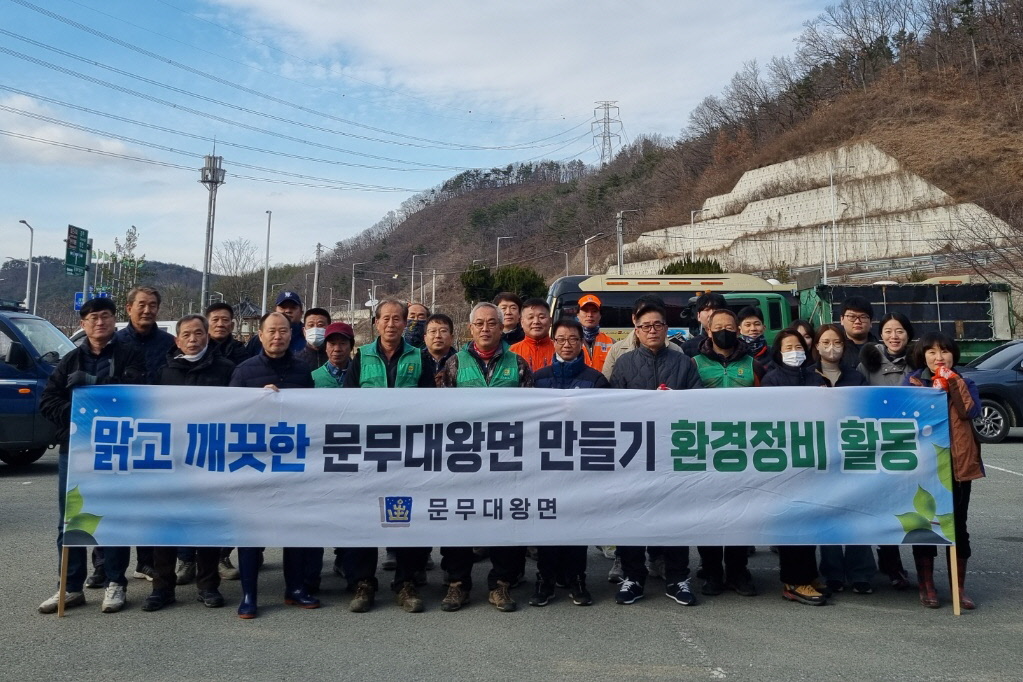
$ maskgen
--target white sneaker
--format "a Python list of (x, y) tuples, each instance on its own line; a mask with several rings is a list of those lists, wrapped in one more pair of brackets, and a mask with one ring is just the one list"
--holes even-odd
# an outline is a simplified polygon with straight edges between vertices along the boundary
[(624, 579), (624, 575), (620, 558), (616, 556), (608, 575), (608, 583), (619, 583)]
[[(59, 591), (51, 597), (40, 604), (38, 608), (39, 612), (45, 614), (57, 613), (60, 596)], [(86, 603), (84, 593), (80, 591), (76, 592), (69, 592), (65, 593), (65, 608), (83, 605)]]
[(124, 606), (126, 602), (126, 591), (124, 587), (116, 583), (110, 583), (106, 588), (101, 608), (102, 613), (112, 613), (120, 611)]
[(609, 560), (614, 560), (616, 556), (615, 552), (617, 547), (614, 544), (609, 546), (604, 546), (600, 547), (601, 550), (605, 558)]

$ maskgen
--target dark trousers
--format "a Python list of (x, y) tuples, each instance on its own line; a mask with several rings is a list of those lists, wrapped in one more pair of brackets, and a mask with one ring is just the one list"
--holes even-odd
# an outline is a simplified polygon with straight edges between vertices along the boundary
[[(217, 590), (220, 584), (218, 566), (221, 554), (221, 547), (202, 547), (200, 548), (188, 548), (193, 551), (196, 564), (196, 585), (199, 591)], [(176, 561), (178, 554), (178, 548), (172, 547), (154, 547), (153, 552), (154, 569), (156, 574), (153, 583), (153, 591), (161, 590), (172, 591), (176, 588)]]
[[(492, 567), (488, 575), (488, 589), (492, 590), (498, 587), (498, 581), (514, 584), (525, 571), (525, 548), (520, 546), (513, 547), (491, 547), (489, 550)], [(473, 553), (471, 547), (441, 547), (442, 562), (441, 566), (447, 575), (450, 583), (460, 582), (464, 590), (470, 590), (472, 586)]]
[(701, 561), (702, 569), (704, 578), (708, 580), (715, 580), (722, 582), (729, 579), (747, 576), (748, 554), (747, 546), (731, 546), (727, 547), (709, 546), (698, 546), (698, 551)]
[[(968, 559), (973, 555), (967, 528), (967, 518), (972, 486), (972, 481), (963, 482), (953, 481), (952, 491), (953, 497), (954, 528), (956, 537), (957, 555), (959, 559)], [(937, 547), (933, 545), (913, 545), (913, 553), (915, 557), (937, 557)]]
[(587, 561), (587, 546), (539, 546), (538, 551), (537, 565), (538, 573), (545, 582), (553, 583), (559, 578), (571, 579), (577, 577), (585, 577)]
[(778, 552), (780, 579), (782, 583), (799, 586), (813, 583), (818, 577), (816, 553), (816, 546), (778, 546)]
[(286, 592), (292, 592), (299, 589), (318, 589), (322, 571), (323, 555), (323, 548), (283, 548), (283, 572), (285, 580)]
[(902, 563), (899, 545), (892, 546), (877, 546), (877, 562), (879, 570), (887, 576), (906, 573)]
[(431, 552), (432, 547), (412, 548), (402, 547), (393, 549), (396, 559), (396, 568), (392, 588), (399, 591), (404, 582), (415, 582), (415, 574), (426, 570), (426, 564)]
[(339, 564), (350, 589), (354, 589), (360, 581), (370, 581), (374, 589), (378, 589), (376, 574), (378, 554), (378, 549), (374, 548), (335, 548), (335, 564)]
[[(105, 547), (101, 559), (107, 584), (116, 583), (122, 586), (128, 585), (125, 574), (130, 562), (130, 547)], [(66, 592), (78, 592), (82, 591), (87, 573), (88, 555), (85, 547), (70, 547), (68, 556)], [(68, 469), (68, 455), (66, 449), (58, 454), (58, 507), (59, 511), (57, 540), (58, 566), (62, 554), (64, 534), (64, 523), (66, 504), (66, 493)]]
[[(665, 561), (665, 579), (667, 584), (680, 582), (688, 578), (690, 574), (689, 561), (689, 546), (666, 546), (657, 548), (663, 556)], [(641, 546), (617, 546), (616, 555), (621, 559), (623, 573), (626, 579), (645, 585), (648, 572), (646, 565), (646, 548)]]
[[(196, 561), (196, 552), (197, 548), (193, 547), (177, 547), (177, 559), (183, 562), (192, 562)], [(220, 548), (220, 559), (229, 558), (233, 548), (231, 547)]]

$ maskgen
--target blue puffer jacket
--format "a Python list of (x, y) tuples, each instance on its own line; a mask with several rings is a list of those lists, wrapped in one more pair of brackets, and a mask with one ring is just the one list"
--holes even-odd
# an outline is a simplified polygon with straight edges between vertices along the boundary
[(154, 325), (148, 334), (143, 334), (129, 323), (126, 327), (116, 332), (115, 337), (120, 341), (135, 345), (141, 349), (144, 356), (146, 368), (146, 384), (155, 384), (160, 374), (160, 370), (167, 364), (167, 357), (170, 350), (176, 347), (176, 341), (174, 336), (160, 329)]
[(552, 364), (537, 370), (534, 374), (534, 387), (539, 388), (573, 389), (582, 388), (609, 388), (610, 384), (601, 372), (586, 365), (584, 355), (580, 354), (576, 359), (570, 362), (561, 362), (556, 357)]
[(230, 380), (229, 386), (236, 387), (248, 387), (261, 388), (269, 384), (273, 384), (279, 388), (314, 388), (314, 382), (311, 375), (312, 369), (289, 353), (280, 358), (271, 358), (261, 351), (257, 356), (251, 358), (236, 366)]

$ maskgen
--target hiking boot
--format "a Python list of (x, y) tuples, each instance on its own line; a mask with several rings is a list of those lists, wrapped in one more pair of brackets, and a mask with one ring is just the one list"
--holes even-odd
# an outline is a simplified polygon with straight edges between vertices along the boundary
[(488, 601), (500, 611), (505, 612), (511, 612), (516, 610), (517, 604), (510, 594), (510, 583), (498, 580), (496, 588), (490, 591)]
[(608, 574), (608, 583), (620, 583), (624, 578), (624, 574), (620, 558), (615, 556), (612, 566)]
[(154, 580), (156, 573), (152, 566), (144, 565), (137, 565), (133, 573), (133, 578), (138, 579), (144, 579), (150, 582)]
[(94, 589), (104, 588), (107, 582), (104, 566), (94, 567), (92, 574), (88, 576), (84, 584), (85, 588)]
[(105, 590), (101, 606), (101, 613), (114, 613), (119, 611), (126, 605), (126, 588), (116, 583), (110, 582)]
[(701, 594), (708, 596), (716, 596), (722, 594), (724, 590), (724, 584), (720, 579), (711, 577), (713, 578), (706, 578), (701, 590)]
[(665, 560), (663, 556), (656, 556), (649, 561), (648, 570), (648, 576), (654, 578), (665, 579)]
[(239, 570), (233, 565), (229, 556), (226, 556), (221, 558), (218, 564), (218, 572), (222, 580), (238, 580), (240, 576)]
[(583, 606), (587, 606), (593, 603), (592, 597), (586, 588), (585, 576), (580, 575), (572, 578), (569, 581), (570, 597), (575, 605)]
[(757, 591), (752, 579), (752, 577), (748, 571), (744, 571), (742, 575), (727, 580), (725, 585), (740, 595), (750, 597), (757, 595)]
[(447, 592), (441, 603), (441, 610), (450, 612), (458, 610), (469, 602), (469, 594), (468, 590), (464, 590), (460, 581), (449, 583)]
[(423, 601), (413, 582), (405, 582), (396, 596), (396, 603), (405, 611), (411, 613), (419, 613), (423, 611)]
[(381, 565), (382, 569), (390, 571), (396, 570), (397, 563), (396, 552), (389, 550), (387, 550), (383, 561)]
[(788, 600), (793, 601), (812, 606), (820, 606), (826, 604), (826, 597), (811, 584), (803, 585), (797, 585), (785, 584), (783, 588), (782, 597)]
[(203, 603), (206, 608), (219, 608), (225, 606), (225, 601), (221, 593), (216, 589), (212, 589), (208, 590), (200, 590), (197, 595), (197, 600)]
[(644, 594), (644, 587), (640, 583), (625, 578), (620, 584), (615, 599), (616, 603), (624, 605), (632, 604), (639, 599), (643, 598)]
[(196, 561), (179, 561), (176, 573), (176, 585), (183, 585), (188, 584), (195, 580), (196, 572)]
[(173, 591), (167, 590), (154, 590), (144, 601), (141, 607), (143, 611), (151, 612), (160, 610), (165, 607), (176, 602), (176, 598)]
[(350, 612), (362, 613), (367, 612), (372, 609), (375, 601), (375, 594), (376, 590), (371, 581), (363, 580), (357, 584), (355, 594), (349, 605)]
[(684, 606), (695, 605), (696, 599), (691, 589), (690, 578), (682, 581), (668, 584), (666, 588), (666, 596), (671, 599)]
[[(56, 613), (58, 609), (58, 605), (60, 597), (59, 591), (40, 604), (38, 608), (39, 613), (46, 614)], [(86, 604), (84, 593), (80, 591), (75, 592), (65, 592), (65, 608), (80, 606)]]
[(543, 575), (537, 574), (534, 593), (528, 600), (529, 605), (539, 607), (546, 606), (550, 601), (554, 599), (556, 595), (555, 590), (555, 585), (549, 581), (544, 579)]

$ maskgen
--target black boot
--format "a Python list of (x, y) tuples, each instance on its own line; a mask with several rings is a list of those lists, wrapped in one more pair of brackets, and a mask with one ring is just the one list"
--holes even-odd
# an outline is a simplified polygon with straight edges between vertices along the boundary
[(283, 548), (283, 570), (285, 582), (285, 590), (284, 603), (290, 605), (295, 605), (305, 608), (318, 608), (320, 604), (319, 600), (308, 593), (306, 586), (307, 570), (309, 550), (302, 548)]
[(238, 567), (243, 594), (241, 602), (238, 608), (238, 616), (243, 619), (251, 619), (257, 617), (257, 598), (258, 574), (262, 556), (262, 550), (258, 548), (238, 548)]

